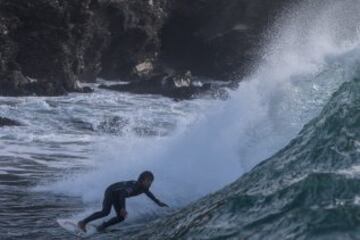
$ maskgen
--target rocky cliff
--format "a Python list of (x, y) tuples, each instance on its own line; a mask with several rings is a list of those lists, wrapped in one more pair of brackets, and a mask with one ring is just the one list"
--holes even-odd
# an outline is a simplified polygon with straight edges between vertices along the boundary
[(0, 95), (59, 95), (73, 91), (84, 91), (79, 82), (94, 82), (98, 77), (110, 80), (122, 80), (136, 82), (130, 89), (140, 87), (143, 91), (148, 86), (158, 86), (155, 92), (167, 91), (167, 85), (176, 86), (167, 82), (177, 78), (179, 72), (191, 71), (192, 75), (221, 80), (237, 79), (257, 56), (257, 51), (262, 32), (285, 1), (281, 0), (272, 1), (258, 0), (232, 0), (228, 1), (212, 0), (207, 1), (169, 0), (130, 1), (124, 0), (37, 0), (30, 1), (21, 0), (1, 0), (0, 5)]

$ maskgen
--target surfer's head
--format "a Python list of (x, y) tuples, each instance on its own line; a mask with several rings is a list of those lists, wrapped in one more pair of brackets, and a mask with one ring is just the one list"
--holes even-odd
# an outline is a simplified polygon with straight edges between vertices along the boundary
[(142, 185), (141, 186), (147, 189), (150, 188), (151, 185), (154, 179), (154, 176), (152, 172), (148, 171), (145, 171), (141, 173), (138, 178), (138, 183)]

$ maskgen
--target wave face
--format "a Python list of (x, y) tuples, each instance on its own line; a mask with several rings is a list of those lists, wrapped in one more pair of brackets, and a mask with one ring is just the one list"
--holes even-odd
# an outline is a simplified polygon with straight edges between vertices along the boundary
[(360, 234), (359, 223), (360, 205), (360, 179), (360, 77), (345, 83), (333, 95), (330, 101), (319, 115), (305, 126), (298, 136), (279, 152), (259, 165), (232, 184), (210, 196), (206, 197), (171, 217), (151, 225), (149, 229), (135, 238), (160, 239), (352, 239)]

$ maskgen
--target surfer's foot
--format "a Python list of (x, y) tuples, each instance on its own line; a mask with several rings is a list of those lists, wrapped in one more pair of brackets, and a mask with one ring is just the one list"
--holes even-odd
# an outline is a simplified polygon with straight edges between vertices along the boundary
[(82, 230), (84, 232), (86, 232), (86, 224), (84, 222), (80, 221), (78, 223), (78, 228)]

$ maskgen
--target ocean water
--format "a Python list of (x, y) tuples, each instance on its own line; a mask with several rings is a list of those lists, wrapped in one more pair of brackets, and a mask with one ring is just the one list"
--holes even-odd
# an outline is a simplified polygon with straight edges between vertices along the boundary
[[(236, 239), (240, 236), (261, 240), (264, 235), (254, 235), (254, 229), (241, 236), (238, 229), (244, 230), (237, 217), (247, 216), (243, 224), (258, 226), (265, 233), (270, 232), (264, 224), (255, 225), (256, 217), (251, 216), (235, 203), (265, 201), (261, 196), (272, 190), (265, 182), (275, 182), (274, 186), (282, 185), (275, 181), (276, 177), (247, 177), (252, 168), (275, 154), (274, 159), (282, 159), (276, 153), (295, 138), (306, 123), (318, 116), (327, 115), (322, 110), (331, 100), (336, 103), (333, 95), (345, 82), (351, 82), (358, 74), (360, 55), (359, 41), (360, 33), (360, 2), (353, 0), (335, 1), (308, 1), (285, 12), (268, 31), (263, 40), (262, 57), (253, 68), (253, 72), (243, 79), (238, 89), (230, 92), (230, 99), (226, 101), (203, 99), (179, 102), (157, 96), (124, 94), (97, 89), (93, 94), (71, 94), (67, 96), (54, 98), (0, 98), (0, 114), (21, 121), (23, 126), (12, 128), (5, 127), (0, 130), (1, 147), (0, 162), (0, 187), (2, 191), (0, 206), (0, 238), (11, 239), (71, 239), (54, 221), (58, 218), (80, 218), (99, 208), (105, 187), (112, 182), (136, 178), (142, 170), (149, 169), (155, 173), (155, 181), (152, 190), (159, 198), (171, 205), (170, 209), (160, 209), (144, 197), (129, 200), (127, 205), (130, 217), (127, 222), (105, 236), (110, 239), (123, 237), (163, 239), (156, 231), (165, 232), (164, 239)], [(226, 188), (223, 196), (229, 196), (229, 204), (224, 197), (204, 197), (202, 209), (196, 200), (223, 187), (239, 178), (244, 174), (245, 178)], [(139, 233), (137, 226), (145, 220), (167, 216), (169, 227), (162, 222)], [(295, 174), (287, 181), (295, 184), (304, 179), (312, 184), (320, 178), (327, 178), (329, 182), (338, 181), (330, 176), (316, 175), (308, 180), (305, 175)], [(266, 215), (277, 201), (269, 201), (269, 205), (243, 205), (255, 213), (258, 206), (258, 215)], [(305, 236), (309, 229), (300, 232), (288, 232), (288, 239)], [(276, 167), (261, 168), (263, 176), (268, 171), (275, 174)], [(349, 164), (340, 171), (353, 173), (353, 166)], [(205, 214), (206, 218), (197, 225), (196, 219)], [(297, 147), (301, 154), (307, 153), (307, 148)], [(317, 164), (308, 164), (303, 169), (316, 168)], [(358, 98), (352, 97), (344, 101), (350, 104)], [(253, 186), (256, 193), (254, 198), (249, 192)], [(233, 210), (230, 206), (241, 208), (239, 212)], [(339, 136), (335, 134), (328, 137), (334, 140)], [(287, 236), (284, 226), (284, 234), (271, 236)], [(209, 203), (222, 202), (219, 206)]]

